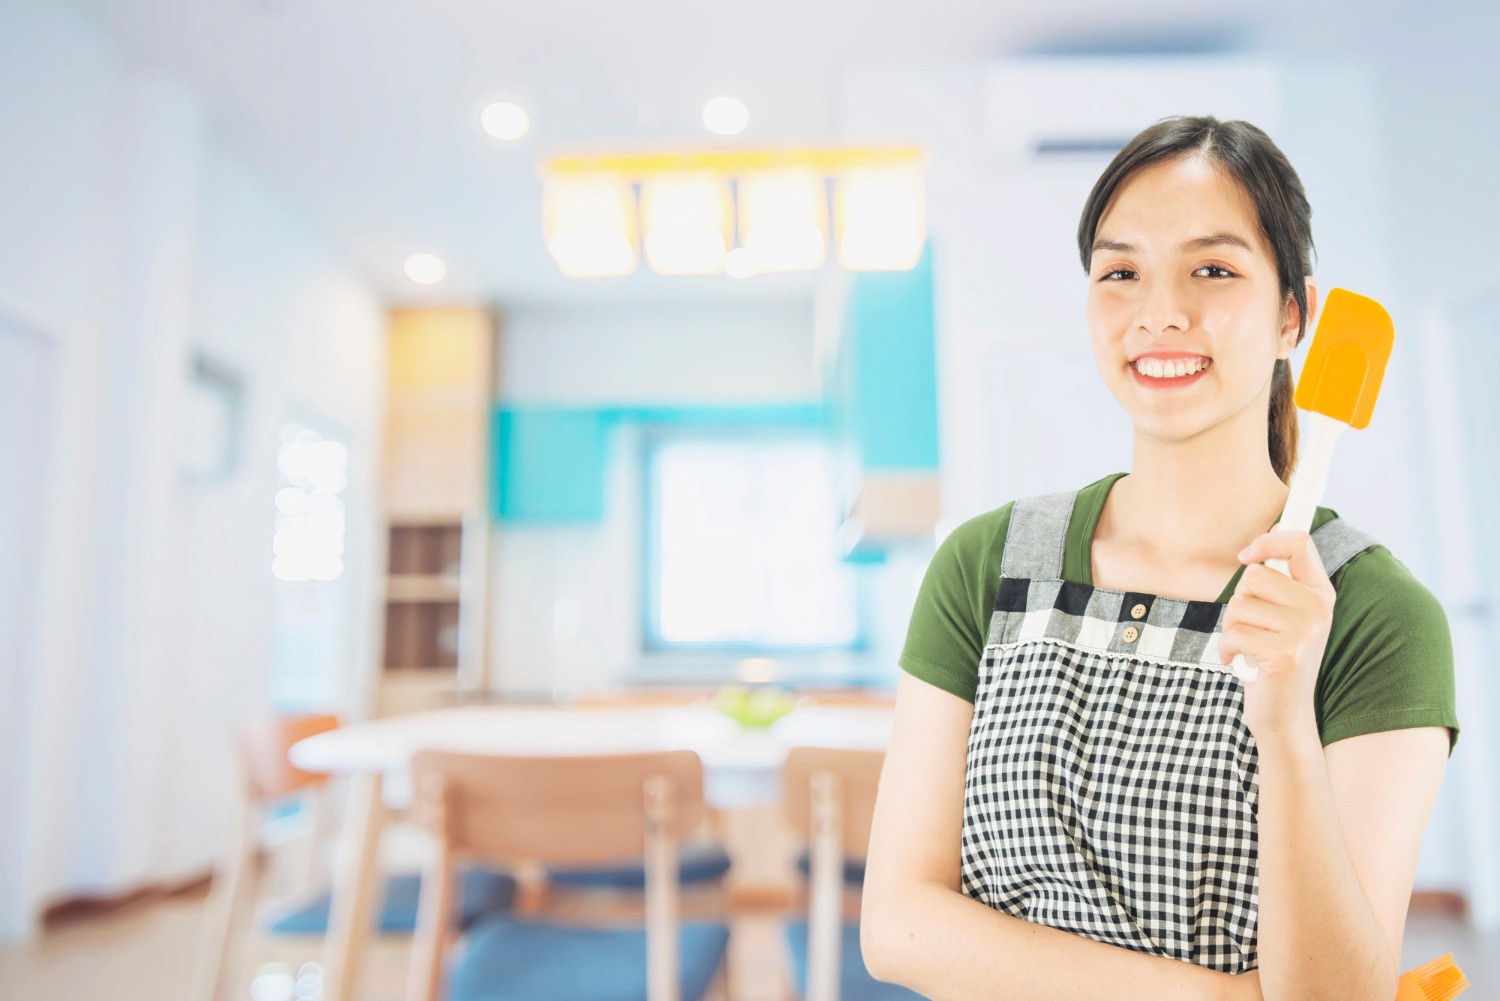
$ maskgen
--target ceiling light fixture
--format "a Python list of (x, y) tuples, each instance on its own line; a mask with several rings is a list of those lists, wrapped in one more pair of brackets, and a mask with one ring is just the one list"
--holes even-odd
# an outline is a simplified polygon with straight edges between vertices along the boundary
[(909, 270), (917, 265), (922, 255), (926, 234), (924, 186), (919, 172), (911, 168), (855, 169), (839, 179), (835, 192), (834, 213), (839, 263), (848, 270)]
[(715, 274), (720, 271), (732, 235), (733, 219), (728, 182), (711, 172), (677, 172), (658, 175), (641, 182), (641, 216), (645, 254), (652, 269), (661, 275)]
[[(923, 150), (914, 147), (831, 148), (715, 149), (570, 154), (548, 157), (542, 161), (544, 233), (549, 251), (564, 274), (574, 278), (625, 275), (634, 271), (642, 242), (651, 268), (660, 274), (724, 274), (743, 279), (760, 273), (817, 270), (836, 247), (838, 264), (849, 270), (908, 270), (920, 261), (927, 235)], [(828, 184), (834, 184), (831, 221)]]
[(755, 264), (748, 251), (741, 247), (735, 247), (724, 256), (723, 269), (728, 276), (738, 279), (745, 279), (753, 277), (756, 273)]
[(619, 176), (607, 173), (591, 173), (548, 178), (543, 187), (543, 228), (548, 250), (564, 275), (575, 278), (629, 275), (637, 267), (636, 205), (632, 186)]
[(422, 285), (434, 285), (443, 281), (447, 272), (445, 262), (433, 253), (422, 252), (407, 256), (404, 265), (404, 273), (412, 282)]
[(749, 110), (744, 103), (733, 97), (720, 97), (707, 102), (702, 113), (703, 122), (708, 129), (718, 135), (734, 135), (744, 130), (749, 120)]
[(740, 241), (758, 272), (781, 272), (815, 270), (823, 265), (826, 255), (827, 203), (823, 178), (810, 168), (792, 168), (748, 174), (738, 182)]
[(480, 115), (480, 123), (485, 132), (494, 138), (503, 141), (514, 141), (526, 135), (530, 126), (530, 118), (526, 111), (516, 104), (508, 102), (496, 102), (485, 106)]

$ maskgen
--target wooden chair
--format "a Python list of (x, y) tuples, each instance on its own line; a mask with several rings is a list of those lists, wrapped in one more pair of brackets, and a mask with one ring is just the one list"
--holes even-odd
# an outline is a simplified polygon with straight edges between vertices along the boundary
[[(239, 725), (233, 734), (239, 783), (228, 847), (211, 883), (204, 942), (200, 951), (196, 998), (218, 1000), (243, 993), (228, 990), (234, 959), (233, 945), (250, 927), (263, 871), (261, 833), (268, 806), (301, 794), (309, 820), (305, 838), (307, 848), (298, 882), (304, 891), (318, 887), (318, 851), (328, 838), (328, 775), (301, 771), (290, 764), (288, 751), (299, 740), (336, 728), (340, 720), (334, 715), (270, 715)], [(473, 923), (481, 914), (510, 907), (517, 893), (517, 881), (509, 874), (476, 870), (463, 874), (464, 922)], [(414, 874), (398, 874), (385, 881), (379, 920), (380, 931), (409, 935), (415, 927), (419, 880)], [(278, 916), (268, 930), (278, 934), (325, 934), (329, 918), (329, 893)]]
[[(681, 923), (677, 883), (677, 843), (700, 823), (704, 811), (702, 763), (691, 750), (581, 757), (493, 756), (423, 750), (413, 757), (414, 814), (434, 837), (437, 845), (424, 879), (408, 989), (408, 1001), (478, 1001), (489, 998), (584, 1001), (598, 993), (611, 998), (623, 997), (622, 986), (638, 986), (641, 1001), (694, 1001), (723, 986), (728, 930), (722, 923)], [(444, 967), (452, 932), (452, 872), (457, 858), (488, 859), (520, 868), (598, 864), (633, 855), (645, 857), (645, 925), (589, 925), (542, 920), (523, 906), (518, 913), (486, 917), (470, 929), (451, 971)]]
[[(239, 780), (228, 849), (212, 880), (204, 942), (200, 953), (197, 997), (208, 999), (225, 999), (229, 969), (230, 945), (244, 926), (253, 907), (260, 874), (260, 832), (266, 805), (293, 795), (326, 789), (327, 775), (304, 772), (289, 764), (288, 749), (299, 740), (337, 727), (340, 721), (334, 715), (270, 716), (239, 726), (234, 737)], [(315, 847), (326, 821), (326, 807), (321, 796), (308, 799), (311, 813), (310, 844)], [(311, 881), (316, 852), (307, 851), (307, 883)]]
[(921, 998), (905, 988), (875, 980), (866, 969), (860, 952), (858, 920), (844, 921), (844, 886), (859, 886), (867, 853), (884, 751), (801, 747), (790, 750), (783, 771), (783, 815), (799, 839), (810, 844), (808, 911), (806, 921), (791, 921), (786, 929), (796, 988), (806, 1001), (898, 1001)]
[[(724, 845), (724, 821), (717, 811), (706, 807), (704, 831), (679, 847), (679, 878), (684, 890), (703, 892), (708, 909), (725, 907), (724, 880), (731, 867), (731, 859)], [(642, 859), (620, 859), (598, 866), (548, 868), (544, 874), (547, 890), (639, 893), (646, 886)], [(626, 687), (607, 690), (594, 690), (580, 694), (568, 704), (574, 708), (645, 708), (678, 707), (706, 702), (712, 694), (713, 688), (652, 688)]]

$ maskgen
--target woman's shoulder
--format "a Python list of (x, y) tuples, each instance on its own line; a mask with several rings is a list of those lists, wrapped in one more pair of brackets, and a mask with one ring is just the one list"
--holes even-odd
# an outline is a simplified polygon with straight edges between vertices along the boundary
[(1062, 518), (1064, 524), (1071, 524), (1075, 512), (1082, 508), (1099, 507), (1112, 482), (1126, 474), (1116, 471), (1077, 489), (1016, 497), (999, 506), (969, 518), (955, 526), (942, 543), (949, 557), (963, 557), (965, 562), (984, 562), (994, 560), (1003, 549), (1017, 505), (1030, 507), (1035, 515), (1039, 509), (1049, 509), (1051, 516)]
[(966, 519), (953, 528), (941, 544), (963, 552), (975, 553), (987, 550), (1004, 540), (1016, 502), (1012, 500), (998, 507)]
[(1331, 562), (1337, 562), (1330, 571), (1330, 579), (1338, 596), (1334, 613), (1335, 621), (1367, 621), (1373, 617), (1388, 620), (1406, 621), (1410, 625), (1446, 620), (1440, 599), (1389, 548), (1370, 534), (1360, 530), (1335, 514), (1325, 522), (1327, 531), (1319, 530), (1313, 533), (1326, 567)]
[(1450, 728), (1450, 755), (1458, 734), (1452, 641), (1448, 619), (1441, 601), (1387, 546), (1364, 534), (1352, 543), (1366, 542), (1329, 576), (1337, 594), (1316, 699), (1323, 743), (1382, 730), (1437, 725)]

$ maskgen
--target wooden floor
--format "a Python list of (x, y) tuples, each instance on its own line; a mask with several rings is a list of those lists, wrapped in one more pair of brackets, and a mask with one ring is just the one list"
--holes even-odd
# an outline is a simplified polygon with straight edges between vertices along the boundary
[[(134, 904), (110, 915), (70, 920), (29, 947), (0, 947), (0, 999), (57, 999), (69, 1001), (201, 1001), (190, 998), (196, 954), (206, 907), (201, 893)], [(731, 1001), (791, 1001), (794, 997), (785, 979), (786, 958), (777, 911), (743, 914), (733, 919), (729, 963)], [(245, 985), (238, 998), (252, 999), (251, 986), (258, 975), (280, 970), (293, 976), (315, 969), (320, 959), (321, 937), (255, 935), (244, 947), (233, 982)], [(373, 937), (364, 961), (361, 1001), (399, 1001), (403, 1000), (410, 937), (381, 935)], [(319, 993), (311, 990), (285, 994), (284, 1001), (315, 1001)], [(272, 994), (263, 1001), (283, 1001), (281, 994)]]
[[(0, 948), (0, 998), (81, 1001), (189, 1001), (194, 956), (204, 909), (201, 896), (186, 896), (139, 904), (112, 915), (73, 921), (26, 948)], [(1479, 1001), (1500, 997), (1500, 936), (1480, 937), (1456, 919), (1439, 915), (1416, 915), (1409, 922), (1403, 957), (1403, 970), (1451, 950), (1471, 981), (1464, 998)], [(744, 915), (733, 922), (730, 971), (732, 1001), (792, 1001), (784, 979), (785, 959), (776, 912)], [(317, 938), (257, 937), (245, 949), (237, 982), (245, 985), (241, 998), (251, 999), (250, 986), (257, 971), (275, 963), (294, 977), (305, 963), (317, 963), (320, 943)], [(359, 996), (366, 1001), (396, 1001), (402, 997), (408, 945), (402, 937), (378, 937), (367, 957), (365, 982)], [(318, 996), (310, 989), (280, 996), (310, 1001)]]

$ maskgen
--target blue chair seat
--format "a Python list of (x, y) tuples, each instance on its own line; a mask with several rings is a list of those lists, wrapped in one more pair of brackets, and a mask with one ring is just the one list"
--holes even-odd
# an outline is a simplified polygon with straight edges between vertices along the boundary
[[(845, 857), (843, 867), (843, 878), (845, 882), (853, 884), (862, 884), (864, 880), (866, 864), (863, 859)], [(799, 855), (796, 866), (803, 877), (807, 878), (810, 873), (810, 852), (805, 850)]]
[[(447, 1001), (646, 1001), (646, 938), (643, 928), (588, 927), (516, 920), (508, 915), (491, 915), (478, 922), (459, 943), (448, 978)], [(683, 1001), (697, 1001), (706, 992), (724, 958), (730, 931), (721, 923), (685, 923), (681, 925), (681, 988)]]
[[(904, 987), (876, 980), (869, 973), (863, 963), (858, 924), (843, 924), (841, 938), (840, 1001), (921, 1001), (922, 996)], [(799, 994), (806, 996), (808, 971), (808, 924), (806, 920), (787, 922), (785, 930), (794, 968), (795, 980)]]
[[(517, 891), (516, 879), (505, 873), (477, 868), (467, 868), (461, 875), (461, 927), (466, 929), (486, 914), (507, 910), (513, 905)], [(411, 934), (416, 927), (421, 880), (420, 874), (401, 874), (387, 880), (377, 928), (383, 933)], [(328, 928), (331, 896), (325, 893), (309, 902), (280, 915), (269, 923), (270, 932), (277, 934), (325, 934)]]
[[(547, 879), (555, 885), (583, 889), (645, 890), (644, 860), (633, 860), (623, 864), (595, 867), (548, 868)], [(730, 870), (731, 860), (721, 845), (684, 845), (679, 848), (679, 882), (684, 885), (694, 885), (713, 882), (722, 878)]]

